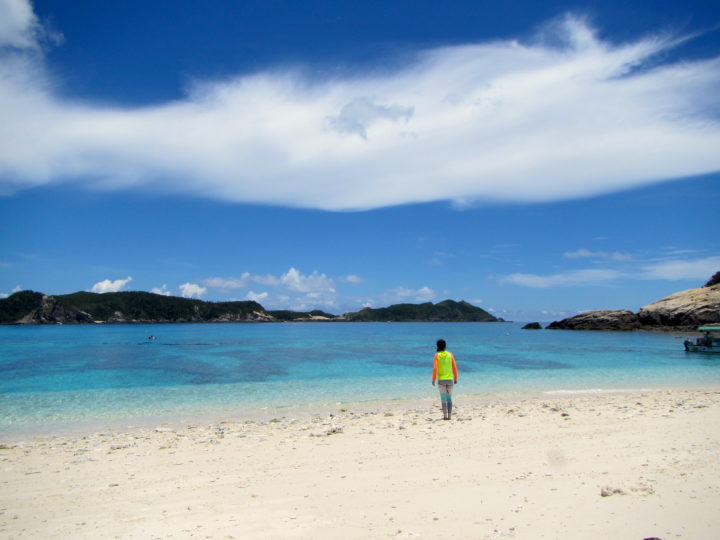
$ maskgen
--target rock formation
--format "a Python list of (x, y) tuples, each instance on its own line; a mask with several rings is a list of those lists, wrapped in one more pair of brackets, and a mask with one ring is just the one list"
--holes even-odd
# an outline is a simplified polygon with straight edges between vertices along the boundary
[(585, 312), (572, 317), (551, 323), (545, 328), (552, 329), (598, 330), (628, 331), (639, 329), (641, 325), (636, 314), (628, 310), (599, 310)]
[(638, 314), (639, 321), (643, 326), (662, 327), (686, 327), (693, 329), (700, 325), (711, 323), (720, 323), (720, 284), (678, 292), (641, 308)]
[(31, 310), (17, 321), (21, 324), (63, 324), (83, 322), (84, 323), (93, 322), (92, 316), (84, 311), (79, 311), (67, 310), (54, 296), (42, 295), (38, 306)]
[(704, 287), (678, 292), (641, 308), (637, 314), (624, 310), (613, 310), (591, 311), (551, 323), (547, 328), (552, 329), (615, 330), (692, 330), (704, 324), (720, 323), (720, 272), (717, 272)]
[(523, 326), (522, 329), (542, 329), (542, 326), (537, 322), (532, 322)]

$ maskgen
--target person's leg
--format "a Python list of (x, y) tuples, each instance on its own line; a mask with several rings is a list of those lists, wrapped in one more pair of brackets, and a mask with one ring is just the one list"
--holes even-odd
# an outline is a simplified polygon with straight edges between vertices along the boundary
[(440, 393), (441, 399), (441, 403), (443, 414), (444, 419), (450, 419), (452, 411), (452, 404), (451, 395), (452, 391), (453, 381), (448, 381), (444, 380), (438, 382)]
[(446, 389), (447, 413), (447, 418), (449, 419), (451, 418), (453, 405), (452, 400), (453, 381), (448, 381), (446, 385)]
[(445, 387), (442, 381), (438, 381), (438, 387), (440, 394), (442, 413), (443, 411), (443, 418), (446, 419), (448, 415), (447, 406), (447, 395), (445, 391)]

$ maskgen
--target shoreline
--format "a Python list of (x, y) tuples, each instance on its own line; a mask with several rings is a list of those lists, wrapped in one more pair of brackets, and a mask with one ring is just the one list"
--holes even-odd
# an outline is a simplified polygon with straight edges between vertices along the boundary
[[(430, 391), (427, 397), (418, 397), (403, 399), (370, 398), (366, 400), (354, 400), (278, 406), (247, 407), (247, 403), (240, 402), (235, 406), (224, 405), (200, 408), (195, 412), (170, 413), (94, 418), (78, 420), (53, 420), (45, 422), (21, 423), (0, 425), (0, 444), (23, 439), (33, 439), (51, 436), (85, 436), (100, 432), (111, 434), (132, 432), (152, 429), (159, 426), (180, 429), (188, 425), (201, 426), (222, 423), (240, 423), (245, 421), (264, 422), (279, 419), (309, 419), (315, 417), (336, 416), (347, 410), (364, 413), (375, 413), (388, 410), (393, 412), (426, 408), (432, 409), (439, 402), (435, 391)], [(454, 401), (457, 407), (467, 406), (478, 407), (495, 403), (570, 399), (574, 397), (666, 392), (720, 391), (720, 385), (684, 385), (643, 388), (587, 388), (513, 392), (506, 391), (466, 394), (456, 391)]]
[(711, 538), (720, 526), (720, 396), (720, 387), (697, 389), (619, 390), (568, 395), (496, 396), (457, 399), (457, 413), (451, 422), (442, 422), (438, 400), (352, 406), (344, 403), (339, 411), (259, 420), (227, 419), (204, 423), (75, 434), (40, 436), (14, 444), (0, 439), (0, 462), (4, 470), (0, 493), (0, 533), (7, 538), (293, 538), (442, 537), (497, 539), (578, 538)]

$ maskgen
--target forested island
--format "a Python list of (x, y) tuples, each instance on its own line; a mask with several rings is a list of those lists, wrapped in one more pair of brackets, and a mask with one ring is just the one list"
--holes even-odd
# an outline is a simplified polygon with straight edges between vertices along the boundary
[(267, 310), (255, 301), (210, 302), (138, 291), (107, 293), (78, 292), (66, 295), (52, 296), (33, 291), (20, 291), (0, 300), (0, 324), (87, 324), (220, 322), (401, 322), (502, 322), (485, 310), (463, 301), (446, 300), (438, 303), (398, 304), (382, 308), (365, 308), (359, 311), (337, 315), (318, 310), (299, 312), (284, 310)]

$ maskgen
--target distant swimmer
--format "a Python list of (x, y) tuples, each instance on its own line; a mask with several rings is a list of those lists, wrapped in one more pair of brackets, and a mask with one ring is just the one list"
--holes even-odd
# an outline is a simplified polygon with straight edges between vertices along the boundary
[(157, 339), (156, 336), (152, 335), (147, 338), (150, 340), (155, 340)]

